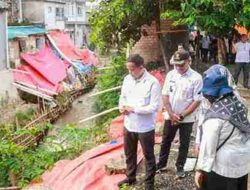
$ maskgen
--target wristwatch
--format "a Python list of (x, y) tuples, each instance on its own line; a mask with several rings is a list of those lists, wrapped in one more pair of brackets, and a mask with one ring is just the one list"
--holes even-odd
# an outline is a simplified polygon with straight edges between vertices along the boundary
[(184, 118), (184, 115), (182, 113), (180, 116), (180, 120), (181, 122)]

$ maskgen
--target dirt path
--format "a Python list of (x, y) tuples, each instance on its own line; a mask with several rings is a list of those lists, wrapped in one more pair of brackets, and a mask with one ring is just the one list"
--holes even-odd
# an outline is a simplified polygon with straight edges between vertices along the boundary
[(77, 124), (77, 126), (82, 127), (86, 127), (86, 126), (94, 123), (94, 120), (89, 121), (85, 123), (79, 124), (78, 122), (81, 120), (91, 116), (94, 115), (93, 108), (95, 97), (90, 97), (90, 95), (96, 91), (96, 89), (92, 89), (91, 91), (77, 98), (72, 104), (72, 108), (70, 109), (63, 115), (54, 123), (56, 129), (61, 128), (67, 125), (68, 124)]

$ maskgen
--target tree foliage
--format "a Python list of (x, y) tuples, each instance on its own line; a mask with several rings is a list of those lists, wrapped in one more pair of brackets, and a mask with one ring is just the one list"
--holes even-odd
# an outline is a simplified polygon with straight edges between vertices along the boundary
[(148, 1), (140, 0), (135, 0), (131, 1), (127, 0), (103, 0), (100, 4), (98, 9), (91, 13), (90, 22), (92, 33), (90, 39), (94, 43), (103, 50), (107, 50), (113, 46), (117, 47), (119, 49), (126, 46), (126, 44), (132, 40), (135, 41), (139, 40), (141, 35), (141, 26), (145, 24), (150, 24), (155, 16), (156, 1), (152, 0), (146, 0)]
[(235, 28), (233, 27), (237, 24), (244, 26), (249, 29), (250, 27), (250, 0), (186, 0), (181, 3), (181, 10), (174, 10), (166, 9), (164, 13), (162, 14), (162, 18), (171, 18), (176, 20), (175, 24), (185, 23), (191, 25), (197, 25), (200, 29), (216, 35), (220, 37), (225, 36)]
[[(97, 76), (97, 89), (100, 91), (115, 87), (122, 85), (122, 82), (124, 77), (127, 73), (126, 66), (125, 68), (126, 57), (124, 53), (120, 54), (112, 57), (110, 65), (112, 68), (102, 71), (102, 72), (98, 78)], [(96, 99), (94, 107), (95, 112), (97, 113), (116, 107), (118, 104), (120, 91), (118, 90), (99, 95)], [(109, 114), (108, 115), (101, 118), (101, 122), (106, 122), (109, 118), (113, 118), (118, 115), (118, 112), (113, 112)]]
[(112, 0), (102, 0), (98, 9), (93, 12), (90, 18), (90, 23), (92, 31), (91, 37), (91, 41), (103, 50), (107, 50), (113, 46), (120, 48), (125, 47), (128, 42), (135, 42), (140, 39), (141, 33), (141, 26), (145, 24), (149, 24), (154, 20), (156, 20), (160, 13), (159, 8), (162, 13), (161, 16), (162, 19), (174, 19), (176, 24), (182, 24), (197, 25), (200, 29), (219, 36), (224, 36), (231, 32), (235, 25), (238, 24), (250, 29), (250, 0), (171, 0)]

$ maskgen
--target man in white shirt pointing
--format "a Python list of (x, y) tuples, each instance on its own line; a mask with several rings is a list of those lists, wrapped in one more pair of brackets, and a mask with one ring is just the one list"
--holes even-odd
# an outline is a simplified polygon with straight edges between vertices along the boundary
[(137, 157), (137, 151), (138, 141), (140, 142), (143, 152), (145, 159), (146, 168), (145, 185), (145, 190), (154, 190), (154, 179), (156, 168), (155, 158), (154, 151), (154, 141), (156, 118), (156, 114), (159, 108), (161, 101), (161, 88), (158, 80), (148, 73), (144, 67), (144, 60), (139, 54), (133, 54), (135, 55), (130, 55), (127, 61), (126, 66), (129, 72), (129, 73), (124, 79), (121, 93), (119, 103), (119, 108), (121, 113), (125, 115), (124, 124), (124, 147), (126, 159), (127, 169), (127, 178), (117, 184), (120, 188), (123, 184), (130, 185), (134, 184), (136, 181)]

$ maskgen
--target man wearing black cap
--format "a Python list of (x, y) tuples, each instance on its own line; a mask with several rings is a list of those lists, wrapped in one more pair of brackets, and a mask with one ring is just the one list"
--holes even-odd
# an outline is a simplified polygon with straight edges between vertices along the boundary
[(159, 158), (159, 162), (157, 164), (157, 170), (160, 171), (164, 170), (166, 166), (170, 150), (171, 144), (175, 136), (178, 129), (179, 129), (180, 139), (180, 144), (178, 157), (176, 162), (177, 172), (177, 177), (179, 178), (186, 177), (183, 169), (185, 164), (188, 152), (190, 137), (192, 131), (192, 127), (195, 120), (195, 111), (199, 104), (202, 97), (200, 92), (202, 87), (202, 76), (192, 69), (190, 67), (191, 58), (190, 57), (189, 52), (183, 49), (179, 49), (179, 50), (175, 52), (170, 61), (170, 64), (174, 65), (174, 69), (167, 74), (163, 88), (162, 92), (163, 98), (163, 105), (165, 121), (164, 127), (163, 136)]

